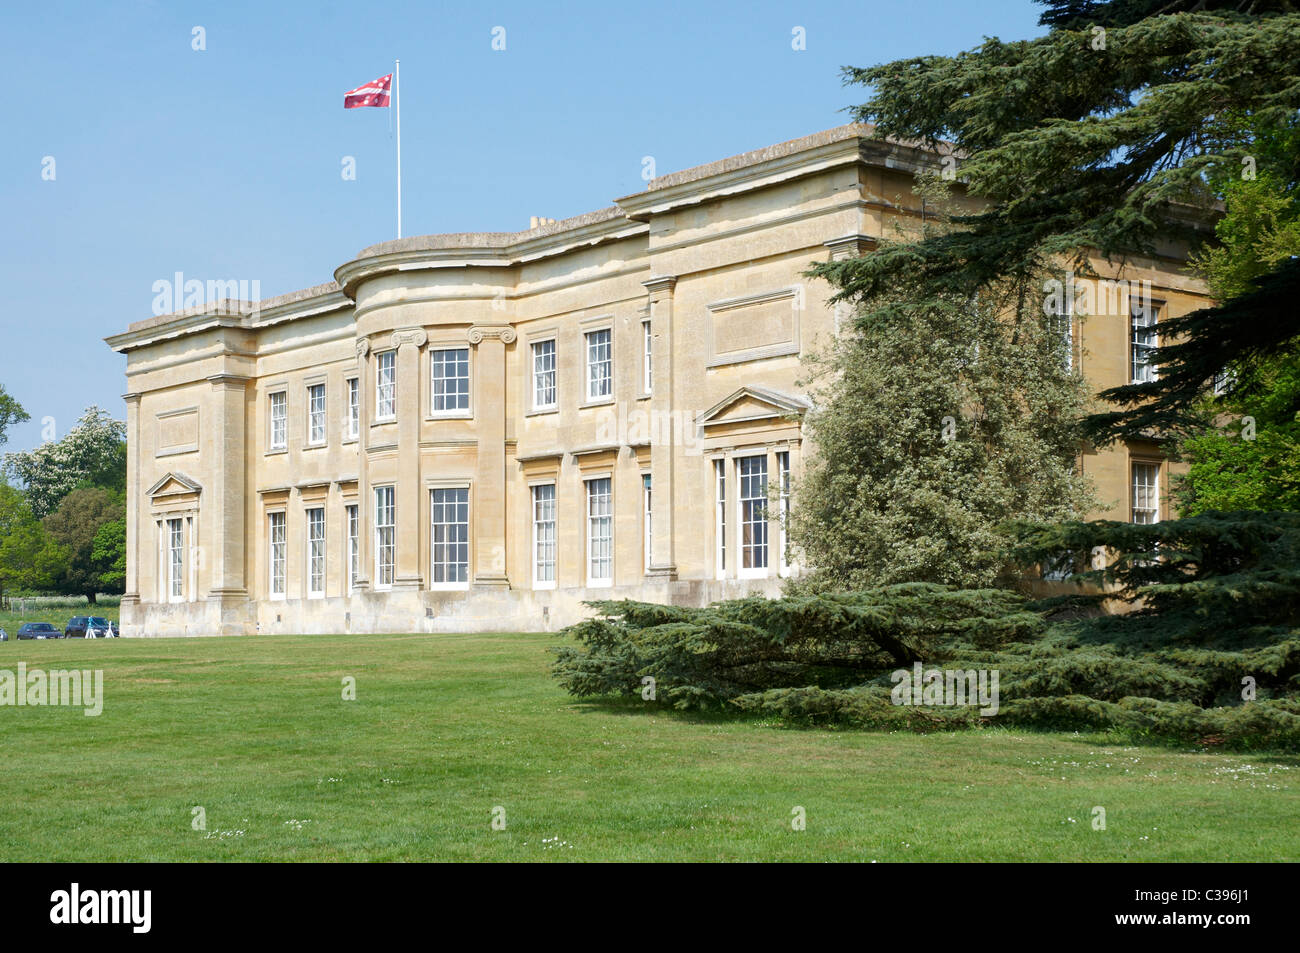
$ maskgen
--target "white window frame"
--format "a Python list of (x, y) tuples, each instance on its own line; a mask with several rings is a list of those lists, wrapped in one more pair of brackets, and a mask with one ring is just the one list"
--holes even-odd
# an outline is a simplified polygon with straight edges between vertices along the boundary
[(1073, 301), (1071, 296), (1066, 295), (1064, 302), (1064, 312), (1053, 311), (1050, 317), (1050, 326), (1054, 339), (1064, 347), (1064, 359), (1063, 368), (1067, 371), (1073, 371), (1074, 343), (1073, 326), (1074, 320)]
[[(287, 390), (279, 390), (268, 393), (268, 449), (272, 451), (286, 450), (288, 445), (287, 434), (288, 415), (287, 410)], [(277, 402), (279, 406), (279, 411), (277, 415)], [(277, 440), (277, 422), (279, 427)]]
[[(558, 346), (555, 336), (530, 342), (530, 356), (531, 360), (530, 379), (531, 402), (533, 410), (540, 411), (556, 409), (558, 402)], [(549, 367), (539, 368), (538, 362), (549, 357)], [(538, 397), (549, 393), (550, 402), (540, 402)], [(549, 378), (549, 388), (543, 383)], [(549, 346), (545, 353), (540, 352)]]
[(648, 317), (641, 320), (642, 333), (643, 363), (642, 361), (643, 378), (642, 385), (644, 394), (653, 394), (653, 346), (652, 319)]
[(787, 560), (787, 550), (789, 543), (789, 521), (791, 502), (791, 454), (789, 450), (780, 450), (775, 453), (777, 473), (779, 482), (778, 491), (779, 506), (778, 513), (779, 524), (778, 529), (779, 544), (778, 565), (778, 574), (783, 577), (790, 575), (796, 567)]
[(643, 572), (648, 572), (652, 562), (653, 538), (653, 519), (652, 508), (653, 488), (652, 475), (648, 473), (641, 473), (643, 533)]
[[(1161, 465), (1156, 461), (1137, 459), (1131, 459), (1130, 464), (1130, 521), (1135, 524), (1148, 525), (1160, 522), (1160, 485)], [(1151, 478), (1149, 483), (1145, 479), (1139, 483), (1139, 469)], [(1150, 520), (1138, 520), (1139, 512), (1150, 514)], [(1139, 500), (1144, 497), (1148, 505), (1139, 507)]]
[[(463, 590), (469, 587), (472, 560), (470, 541), (471, 537), (470, 488), (468, 484), (453, 486), (431, 487), (429, 492), (430, 510), (430, 559), (429, 588), (435, 590)], [(450, 506), (464, 506), (464, 519), (436, 521), (435, 517), (439, 507)], [(438, 558), (439, 546), (446, 553), (448, 547), (464, 545), (464, 562)], [(463, 540), (445, 537), (439, 540), (440, 530), (443, 534), (458, 527), (464, 534)], [(439, 500), (439, 494), (463, 494), (463, 499)], [(444, 577), (449, 569), (454, 575), (458, 570), (463, 572), (463, 579), (448, 579)], [(441, 571), (444, 575), (443, 580), (436, 579)]]
[[(612, 587), (614, 572), (614, 547), (613, 486), (612, 475), (584, 479), (585, 524), (586, 528), (586, 585), (592, 588)], [(596, 566), (608, 563), (608, 575), (595, 575)], [(601, 498), (605, 500), (604, 513), (593, 512)], [(598, 551), (607, 548), (608, 556), (603, 559)], [(597, 531), (602, 527), (608, 530), (598, 537)], [(603, 485), (603, 493), (597, 493), (598, 485)]]
[(348, 377), (345, 383), (345, 387), (347, 399), (347, 417), (345, 435), (346, 439), (353, 440), (359, 438), (360, 426), (360, 379), (356, 377)]
[(727, 469), (728, 461), (724, 458), (713, 459), (714, 471), (713, 477), (714, 491), (714, 521), (715, 537), (714, 558), (716, 579), (726, 578), (727, 562)]
[(164, 525), (167, 561), (167, 602), (172, 603), (185, 601), (185, 568), (184, 519), (180, 517), (166, 519)]
[[(268, 586), (269, 598), (273, 600), (283, 600), (287, 598), (287, 518), (286, 511), (271, 511), (267, 515), (268, 572)], [(279, 532), (277, 537), (277, 523)]]
[[(584, 332), (584, 361), (586, 385), (586, 399), (588, 403), (612, 401), (614, 392), (613, 369), (613, 350), (614, 344), (612, 327), (601, 327)], [(597, 371), (600, 367), (606, 368), (602, 374)]]
[(555, 482), (532, 484), (530, 488), (531, 523), (532, 586), (536, 590), (556, 589), (557, 554), (558, 550), (557, 525), (557, 492)]
[[(395, 485), (374, 486), (374, 589), (378, 591), (387, 591), (392, 589), (395, 576), (397, 536)], [(385, 549), (390, 558), (390, 562), (384, 563)], [(391, 535), (385, 542), (385, 530)], [(381, 520), (391, 520), (391, 522), (381, 522)], [(385, 567), (388, 571), (385, 579)]]
[(317, 382), (308, 385), (306, 389), (307, 417), (307, 446), (324, 446), (327, 442), (327, 421), (326, 386), (324, 382)]
[[(471, 402), (471, 354), (469, 348), (448, 347), (431, 349), (429, 353), (430, 379), (430, 414), (435, 417), (464, 416), (470, 414)], [(450, 367), (458, 369), (463, 362), (465, 375), (445, 376), (438, 376), (437, 369)], [(458, 387), (454, 393), (447, 393), (447, 383), (465, 381), (463, 394)], [(450, 363), (444, 359), (446, 355), (463, 355), (463, 361), (459, 357)], [(441, 409), (437, 405), (440, 399), (445, 403)], [(453, 406), (446, 406), (449, 397)]]
[[(737, 563), (737, 578), (764, 578), (770, 575), (771, 561), (771, 536), (770, 517), (767, 511), (768, 466), (766, 453), (738, 455), (735, 459), (736, 493)], [(761, 494), (747, 496), (745, 492), (746, 480), (752, 481), (754, 477), (743, 472), (750, 461), (761, 461)], [(763, 538), (761, 542), (745, 542), (746, 525), (762, 528)], [(747, 505), (752, 510), (749, 515), (753, 516), (753, 508), (762, 507), (760, 519), (746, 519)], [(758, 563), (758, 554), (761, 554), (762, 565), (746, 565), (747, 561)]]
[(388, 422), (396, 419), (396, 349), (392, 349), (375, 353), (375, 422)]
[(360, 516), (358, 504), (347, 504), (345, 508), (345, 512), (347, 539), (347, 562), (345, 567), (346, 579), (346, 590), (350, 596), (355, 590), (360, 570)]
[[(1156, 301), (1149, 302), (1149, 312), (1143, 315), (1130, 296), (1129, 349), (1130, 383), (1135, 384), (1152, 382), (1158, 379), (1157, 368), (1151, 357), (1159, 345), (1159, 333), (1158, 328), (1161, 306)], [(1139, 341), (1139, 332), (1144, 340)], [(1141, 353), (1142, 360), (1138, 361)]]
[[(326, 576), (327, 562), (325, 506), (311, 506), (305, 509), (306, 574), (307, 598), (324, 598), (326, 590)], [(317, 517), (313, 514), (318, 514), (319, 536), (313, 537)]]

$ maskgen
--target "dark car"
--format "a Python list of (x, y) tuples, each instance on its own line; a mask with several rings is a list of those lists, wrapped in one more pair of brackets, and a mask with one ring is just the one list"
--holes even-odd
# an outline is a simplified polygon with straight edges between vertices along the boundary
[(62, 634), (51, 623), (36, 622), (38, 623), (23, 623), (17, 633), (17, 639), (54, 639), (61, 638)]
[(92, 617), (80, 616), (71, 618), (64, 631), (64, 637), (86, 637), (89, 633), (90, 637), (116, 637), (120, 634), (116, 623), (111, 623), (103, 617)]

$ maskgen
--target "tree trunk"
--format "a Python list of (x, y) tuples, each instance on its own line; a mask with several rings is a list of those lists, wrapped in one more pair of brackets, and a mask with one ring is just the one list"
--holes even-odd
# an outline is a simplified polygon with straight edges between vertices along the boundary
[(89, 591), (91, 592), (86, 593), (89, 605), (96, 605), (96, 595), (94, 591)]

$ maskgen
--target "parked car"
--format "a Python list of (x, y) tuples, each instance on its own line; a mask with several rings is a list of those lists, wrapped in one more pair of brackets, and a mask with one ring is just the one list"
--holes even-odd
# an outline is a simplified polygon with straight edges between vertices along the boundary
[(116, 623), (110, 623), (106, 618), (96, 617), (78, 616), (70, 619), (64, 631), (64, 637), (116, 637), (120, 634)]
[(0, 642), (7, 641), (8, 637), (7, 633), (3, 627), (0, 627)]
[(36, 622), (34, 623), (23, 623), (17, 633), (17, 638), (21, 640), (26, 639), (56, 639), (64, 636), (50, 623)]

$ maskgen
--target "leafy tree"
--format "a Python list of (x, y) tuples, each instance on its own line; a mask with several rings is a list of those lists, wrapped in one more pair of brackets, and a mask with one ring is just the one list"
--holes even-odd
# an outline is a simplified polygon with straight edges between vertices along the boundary
[(4, 387), (0, 384), (0, 446), (8, 440), (8, 429), (15, 424), (25, 422), (30, 419), (29, 415), (19, 403), (5, 391)]
[(124, 590), (126, 571), (126, 521), (124, 517), (106, 521), (98, 529), (93, 539), (91, 557), (93, 566), (99, 570), (103, 591), (115, 592)]
[(125, 505), (123, 494), (100, 488), (80, 488), (72, 491), (65, 496), (56, 510), (41, 520), (50, 539), (66, 551), (66, 562), (55, 575), (54, 585), (60, 592), (86, 596), (91, 604), (96, 603), (96, 593), (121, 591), (124, 574), (120, 577), (112, 564), (117, 554), (111, 551), (114, 531), (105, 527), (120, 521), (124, 529)]
[(52, 513), (67, 494), (77, 487), (96, 487), (118, 492), (125, 490), (125, 422), (113, 420), (105, 410), (93, 406), (88, 408), (76, 425), (61, 440), (48, 442), (30, 451), (5, 453), (3, 469), (6, 475), (19, 481), (25, 489), (33, 513), (42, 518)]
[(32, 512), (22, 492), (6, 484), (0, 484), (0, 599), (11, 589), (44, 589), (52, 587), (54, 574), (63, 554), (51, 546), (42, 525)]
[[(1045, 37), (1008, 43), (993, 39), (955, 57), (925, 56), (844, 71), (846, 82), (872, 87), (871, 99), (853, 110), (856, 119), (875, 123), (875, 134), (932, 144), (951, 140), (961, 161), (957, 171), (986, 206), (960, 221), (966, 227), (862, 258), (819, 264), (813, 271), (833, 282), (844, 300), (880, 296), (904, 277), (937, 292), (969, 295), (1009, 277), (1031, 273), (1043, 260), (1074, 261), (1076, 271), (1088, 273), (1088, 255), (1098, 253), (1114, 260), (1155, 251), (1163, 238), (1181, 239), (1195, 247), (1204, 242), (1216, 183), (1238, 174), (1252, 159), (1286, 183), (1296, 181), (1298, 154), (1261, 155), (1259, 131), (1293, 129), (1300, 88), (1300, 15), (1291, 3), (1254, 3), (1245, 9), (1226, 3), (1075, 0), (1050, 4), (1043, 21), (1054, 28)], [(1095, 416), (1091, 428), (1098, 442), (1175, 424), (1226, 360), (1235, 363), (1272, 353), (1300, 333), (1300, 312), (1287, 306), (1300, 286), (1300, 263), (1290, 258), (1259, 281), (1257, 292), (1169, 323), (1164, 333), (1184, 335), (1177, 351), (1160, 357), (1159, 380), (1104, 393), (1124, 409)]]
[[(816, 452), (797, 488), (790, 533), (811, 571), (791, 586), (791, 591), (860, 589), (915, 580), (979, 588), (993, 584), (1006, 565), (1003, 554), (1009, 541), (999, 526), (1010, 519), (1056, 520), (1081, 515), (1093, 501), (1088, 482), (1076, 471), (1077, 427), (1087, 405), (1085, 385), (1069, 368), (1061, 337), (1040, 307), (1036, 281), (1008, 282), (977, 297), (938, 292), (904, 275), (887, 292), (862, 296), (855, 325), (840, 335), (821, 364), (813, 410), (804, 424)], [(944, 183), (929, 181), (919, 187), (929, 209), (925, 229), (947, 229)], [(884, 241), (878, 254), (890, 256), (899, 243)]]
[[(1178, 488), (1184, 514), (1191, 515), (1209, 510), (1300, 509), (1300, 341), (1299, 337), (1271, 354), (1225, 367), (1222, 394), (1189, 405), (1191, 415), (1199, 412), (1206, 420), (1199, 429), (1189, 427), (1178, 451), (1190, 461), (1189, 472)], [(1215, 230), (1221, 243), (1197, 255), (1193, 264), (1217, 300), (1235, 302), (1250, 294), (1258, 281), (1286, 261), (1300, 256), (1300, 200), (1274, 176), (1266, 174), (1254, 179), (1233, 181), (1224, 188), (1226, 211)]]

